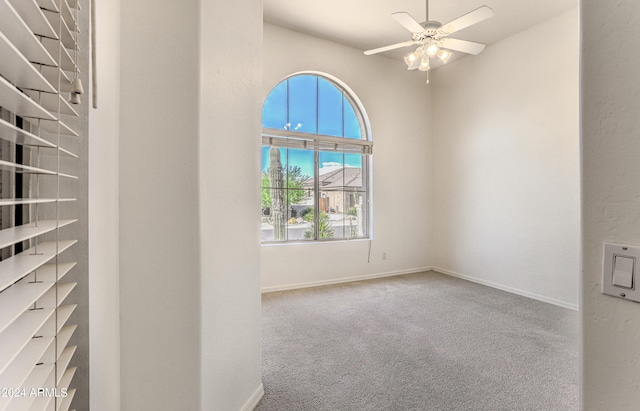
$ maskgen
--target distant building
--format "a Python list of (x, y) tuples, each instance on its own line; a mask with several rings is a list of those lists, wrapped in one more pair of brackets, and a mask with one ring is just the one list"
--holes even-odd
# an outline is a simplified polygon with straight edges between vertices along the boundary
[[(344, 213), (357, 204), (357, 200), (363, 188), (362, 173), (362, 169), (354, 167), (344, 166), (346, 167), (327, 167), (329, 170), (320, 169), (320, 182), (319, 180), (320, 195), (319, 204), (320, 210), (330, 213)], [(311, 178), (304, 183), (304, 187), (311, 188), (315, 185), (315, 179)]]

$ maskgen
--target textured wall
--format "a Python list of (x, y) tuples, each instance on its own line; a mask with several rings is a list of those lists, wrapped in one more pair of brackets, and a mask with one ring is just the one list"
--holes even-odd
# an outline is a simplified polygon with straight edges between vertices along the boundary
[[(122, 410), (247, 410), (262, 393), (260, 367), (260, 315), (258, 214), (251, 218), (251, 210), (259, 210), (259, 146), (262, 73), (260, 63), (262, 24), (261, 3), (248, 0), (233, 2), (219, 1), (154, 2), (144, 1), (121, 3), (121, 46), (119, 175), (120, 191), (120, 275)], [(249, 48), (255, 61), (244, 57)], [(236, 32), (232, 43), (227, 35)]]
[[(434, 218), (433, 259), (437, 269), (511, 291), (561, 305), (577, 308), (578, 296), (580, 233), (579, 222), (578, 42), (578, 8), (488, 46), (480, 55), (465, 57), (435, 71), (432, 82), (434, 107), (433, 116)], [(540, 44), (549, 33), (554, 33), (554, 40)]]
[(603, 241), (640, 244), (640, 115), (640, 76), (640, 56), (638, 52), (640, 33), (640, 2), (605, 2), (594, 0), (583, 0), (581, 4), (582, 36), (581, 84), (583, 247), (582, 310), (583, 327), (582, 376), (583, 410), (637, 410), (640, 403), (640, 305), (601, 294)]
[[(252, 0), (202, 1), (200, 11), (200, 94), (199, 188), (201, 268), (201, 410), (248, 410), (262, 393), (261, 378), (261, 329), (259, 217), (260, 197), (259, 187), (260, 169), (259, 157), (262, 73), (262, 3)], [(230, 42), (228, 33), (236, 33)], [(247, 50), (252, 51), (247, 59)]]
[(200, 287), (198, 205), (198, 84), (199, 68), (198, 45), (199, 0), (190, 0), (181, 2), (141, 0), (121, 3), (121, 61), (119, 171), (121, 358), (122, 406), (123, 411), (156, 410), (198, 410), (200, 406)]

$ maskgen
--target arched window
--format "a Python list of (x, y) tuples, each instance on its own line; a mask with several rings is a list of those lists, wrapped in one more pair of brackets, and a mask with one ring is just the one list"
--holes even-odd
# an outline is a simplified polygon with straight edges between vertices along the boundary
[(265, 100), (262, 113), (262, 242), (310, 241), (319, 240), (342, 240), (369, 237), (369, 210), (370, 204), (369, 171), (372, 146), (368, 124), (364, 110), (352, 92), (337, 80), (328, 76), (315, 73), (302, 73), (290, 76), (274, 87)]

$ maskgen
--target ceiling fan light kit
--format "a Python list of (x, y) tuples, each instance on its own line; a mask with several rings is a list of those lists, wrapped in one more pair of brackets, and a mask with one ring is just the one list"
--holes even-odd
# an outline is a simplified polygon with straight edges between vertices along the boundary
[(439, 50), (439, 48), (436, 42), (435, 41), (431, 41), (427, 46), (425, 50), (425, 53), (430, 57), (434, 57), (437, 53)]
[(445, 64), (447, 63), (450, 58), (452, 54), (451, 52), (445, 49), (440, 49), (437, 54), (438, 58)]
[(419, 63), (419, 60), (424, 53), (424, 47), (420, 45), (414, 52), (408, 54), (404, 57), (404, 61), (410, 69), (414, 64)]
[(428, 71), (430, 68), (430, 62), (428, 57), (423, 57), (423, 58), (420, 64), (419, 69), (421, 71)]
[(455, 51), (475, 55), (479, 54), (485, 47), (485, 45), (464, 40), (448, 38), (449, 35), (487, 19), (493, 16), (493, 10), (487, 6), (483, 6), (444, 25), (436, 21), (429, 21), (428, 6), (428, 0), (426, 0), (426, 19), (425, 23), (419, 23), (406, 12), (393, 13), (392, 17), (412, 33), (412, 40), (365, 51), (364, 55), (371, 55), (414, 45), (418, 45), (415, 51), (405, 55), (404, 60), (410, 70), (418, 70), (427, 73), (427, 84), (429, 84), (429, 71), (431, 67), (430, 59), (436, 57), (445, 65)]

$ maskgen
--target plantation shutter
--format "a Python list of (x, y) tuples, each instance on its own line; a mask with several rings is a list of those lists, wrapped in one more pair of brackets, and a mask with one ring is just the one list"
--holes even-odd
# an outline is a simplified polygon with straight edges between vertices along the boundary
[(65, 299), (73, 292), (76, 282), (65, 282), (65, 276), (77, 264), (64, 254), (77, 243), (70, 229), (77, 221), (75, 202), (79, 181), (67, 170), (74, 170), (79, 159), (69, 148), (78, 134), (74, 129), (83, 121), (69, 99), (72, 80), (78, 74), (77, 61), (79, 57), (77, 16), (80, 10), (79, 0), (0, 0), (0, 391), (0, 411), (41, 410), (68, 411), (75, 392), (71, 385), (76, 368), (68, 367), (77, 348), (68, 344), (77, 326), (67, 322), (76, 308), (76, 304), (65, 304)]

